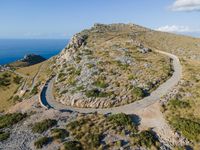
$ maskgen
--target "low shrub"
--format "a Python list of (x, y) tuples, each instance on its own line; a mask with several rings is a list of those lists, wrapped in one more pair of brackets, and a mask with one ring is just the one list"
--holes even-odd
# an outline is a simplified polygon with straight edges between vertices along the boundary
[(11, 79), (9, 75), (8, 77), (3, 75), (3, 77), (0, 77), (0, 86), (4, 86), (5, 87), (10, 85), (11, 83)]
[(127, 70), (129, 68), (129, 64), (125, 64), (120, 61), (114, 61), (115, 64), (123, 70)]
[(50, 138), (48, 137), (43, 137), (39, 138), (36, 142), (35, 140), (34, 145), (37, 149), (39, 149), (48, 144), (50, 140)]
[(86, 146), (91, 147), (95, 148), (93, 147), (98, 148), (100, 146), (101, 142), (102, 135), (100, 134), (90, 134), (92, 133), (88, 134), (87, 135), (85, 138), (86, 141), (87, 139), (87, 144), (90, 144)]
[(134, 87), (132, 90), (133, 95), (137, 97), (138, 98), (143, 98), (145, 95), (142, 89), (138, 87)]
[(40, 122), (35, 123), (32, 128), (32, 132), (36, 133), (40, 133), (40, 134), (46, 131), (50, 128), (56, 125), (57, 123), (57, 121), (55, 120), (50, 119), (46, 119)]
[(103, 88), (107, 88), (109, 86), (107, 82), (106, 84), (105, 81), (101, 79), (99, 79), (92, 84), (96, 86), (96, 87)]
[(65, 142), (63, 145), (63, 150), (83, 150), (83, 148), (80, 142), (76, 141), (67, 141), (69, 142)]
[(76, 141), (67, 141), (69, 142), (65, 142), (64, 145), (64, 150), (83, 150), (82, 144), (80, 142)]
[(169, 101), (170, 108), (171, 107), (176, 109), (177, 108), (186, 108), (190, 107), (190, 104), (187, 102), (182, 101), (175, 99), (173, 99)]
[(75, 86), (77, 81), (75, 77), (76, 76), (70, 76), (67, 80), (68, 85), (71, 86)]
[(27, 115), (27, 114), (18, 113), (14, 113), (12, 114), (8, 114), (1, 116), (0, 117), (0, 129), (12, 126), (13, 125), (24, 119)]
[(76, 70), (74, 74), (78, 76), (82, 75), (81, 74), (82, 69), (80, 68)]
[(11, 74), (7, 72), (5, 73), (3, 73), (2, 76), (3, 78), (7, 78), (11, 77)]
[(66, 76), (68, 74), (61, 72), (58, 74), (58, 79), (60, 79)]
[(19, 96), (17, 95), (16, 95), (12, 98), (14, 103), (16, 102), (20, 102), (21, 100)]
[(123, 113), (118, 113), (120, 114), (115, 114), (108, 116), (108, 120), (114, 123), (119, 126), (122, 126), (133, 125), (133, 123), (130, 116), (127, 115)]
[(20, 84), (20, 83), (22, 79), (21, 77), (17, 76), (13, 78), (14, 83), (19, 84)]
[(55, 128), (56, 129), (52, 129), (51, 132), (52, 136), (54, 140), (59, 139), (66, 139), (64, 138), (69, 136), (69, 134), (65, 129)]
[(94, 89), (90, 90), (85, 92), (87, 93), (85, 93), (87, 97), (90, 97), (88, 98), (93, 97), (107, 97), (112, 95), (114, 93), (110, 92), (102, 92), (98, 89)]
[(31, 91), (31, 95), (36, 95), (38, 93), (38, 89), (37, 86), (34, 86), (32, 90)]
[(151, 131), (147, 130), (148, 131), (143, 131), (139, 134), (137, 136), (138, 140), (139, 139), (138, 143), (140, 146), (144, 146), (148, 148), (150, 148), (154, 145), (155, 147), (156, 143), (157, 140), (154, 135)]
[(189, 119), (177, 117), (173, 117), (170, 121), (170, 123), (175, 129), (179, 131), (186, 137), (191, 140), (197, 141), (200, 140), (200, 123), (194, 121)]
[(67, 128), (70, 130), (76, 129), (75, 128), (83, 125), (87, 123), (89, 121), (86, 119), (81, 119), (73, 121), (68, 124), (67, 123)]
[(132, 74), (129, 74), (131, 75), (128, 75), (128, 80), (133, 80), (137, 78)]
[(6, 140), (10, 137), (10, 133), (5, 133), (7, 132), (0, 131), (0, 140), (1, 142)]

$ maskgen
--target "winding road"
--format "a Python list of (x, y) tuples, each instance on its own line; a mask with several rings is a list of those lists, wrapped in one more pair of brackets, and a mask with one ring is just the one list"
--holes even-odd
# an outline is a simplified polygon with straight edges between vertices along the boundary
[(48, 108), (52, 108), (56, 110), (63, 111), (74, 111), (82, 113), (92, 113), (97, 112), (103, 114), (114, 113), (112, 114), (119, 113), (132, 114), (135, 112), (145, 108), (157, 102), (158, 101), (171, 90), (177, 85), (181, 78), (182, 74), (182, 68), (178, 57), (172, 54), (165, 52), (157, 50), (154, 51), (165, 55), (166, 55), (172, 59), (173, 61), (173, 67), (174, 71), (172, 77), (168, 79), (165, 83), (161, 84), (158, 88), (149, 95), (141, 100), (125, 105), (117, 107), (101, 109), (102, 108), (78, 108), (64, 105), (58, 102), (54, 99), (52, 90), (53, 88), (53, 84), (55, 80), (55, 78), (53, 78), (47, 81), (40, 94), (40, 102), (43, 107)]

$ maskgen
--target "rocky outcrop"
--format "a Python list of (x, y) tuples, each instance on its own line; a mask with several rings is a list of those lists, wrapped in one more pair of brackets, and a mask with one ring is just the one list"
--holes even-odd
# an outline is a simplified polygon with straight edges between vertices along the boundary
[(78, 34), (74, 35), (76, 36), (73, 36), (69, 44), (68, 43), (67, 49), (72, 48), (76, 49), (81, 47), (82, 46), (86, 45), (86, 43), (87, 35), (82, 36)]

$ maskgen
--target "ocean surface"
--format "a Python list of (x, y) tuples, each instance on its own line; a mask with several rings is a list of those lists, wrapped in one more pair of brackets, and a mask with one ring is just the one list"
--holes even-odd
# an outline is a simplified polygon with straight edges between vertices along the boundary
[(69, 40), (63, 39), (0, 39), (0, 65), (3, 65), (20, 59), (24, 57), (25, 54), (35, 54), (40, 55), (47, 59), (59, 53), (67, 44)]

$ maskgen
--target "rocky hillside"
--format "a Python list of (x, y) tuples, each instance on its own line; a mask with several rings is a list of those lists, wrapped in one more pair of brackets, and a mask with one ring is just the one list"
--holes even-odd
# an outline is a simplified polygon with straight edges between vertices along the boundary
[(102, 108), (126, 104), (141, 99), (146, 96), (159, 85), (167, 79), (171, 75), (172, 71), (169, 58), (160, 54), (156, 53), (149, 47), (138, 40), (138, 37), (146, 32), (149, 32), (150, 30), (131, 24), (127, 25), (123, 24), (116, 24), (108, 25), (96, 24), (91, 29), (83, 31), (75, 35), (67, 46), (56, 58), (56, 81), (54, 91), (54, 95), (57, 100), (64, 104), (79, 107), (85, 107)]
[[(147, 95), (170, 76), (172, 70), (169, 58), (154, 52), (154, 49), (169, 52), (178, 56), (181, 61), (183, 72), (182, 79), (178, 85), (161, 100), (162, 108), (160, 112), (160, 104), (157, 103), (139, 111), (132, 115), (118, 114), (114, 115), (110, 114), (105, 115), (97, 114), (79, 114), (78, 112), (60, 111), (52, 109), (47, 110), (41, 107), (37, 95), (25, 100), (10, 108), (9, 114), (0, 113), (0, 147), (5, 150), (16, 149), (58, 149), (76, 147), (79, 149), (160, 149), (164, 150), (169, 149), (199, 149), (200, 145), (200, 113), (199, 109), (200, 103), (199, 99), (200, 95), (200, 77), (199, 73), (200, 67), (200, 39), (154, 31), (131, 24), (127, 25), (122, 24), (104, 25), (98, 24), (88, 30), (85, 30), (75, 35), (67, 47), (57, 56), (41, 64), (33, 66), (18, 69), (16, 71), (22, 74), (33, 76), (37, 74), (38, 92), (41, 88), (43, 83), (48, 80), (52, 73), (56, 75), (56, 82), (54, 85), (54, 95), (56, 99), (64, 104), (79, 107), (105, 107), (121, 105), (133, 101), (138, 100)], [(7, 96), (3, 100), (10, 103), (8, 91), (5, 90), (5, 85), (15, 80), (19, 83), (19, 78), (14, 79), (16, 75), (9, 75), (2, 72), (0, 76), (3, 86), (0, 87), (1, 100), (2, 100), (2, 94)], [(16, 92), (17, 84), (8, 85), (13, 88), (10, 93)], [(1, 101), (2, 107), (4, 109), (6, 105)]]

